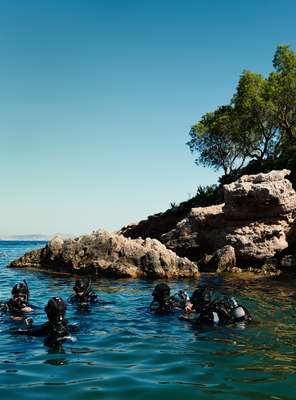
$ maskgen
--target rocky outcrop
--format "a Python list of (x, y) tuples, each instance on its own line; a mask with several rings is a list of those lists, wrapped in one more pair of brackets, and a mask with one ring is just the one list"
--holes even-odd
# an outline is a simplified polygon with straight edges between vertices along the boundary
[(122, 227), (118, 233), (123, 235), (126, 237), (133, 239), (141, 237), (143, 238), (150, 237), (160, 240), (162, 234), (163, 234), (174, 228), (179, 221), (186, 217), (191, 208), (179, 207), (173, 207), (169, 209), (162, 213), (155, 214), (137, 223), (130, 223)]
[(275, 256), (279, 252), (296, 242), (295, 227), (296, 201), (296, 194), (291, 184), (285, 177), (291, 172), (284, 170), (263, 174), (244, 176), (237, 181), (223, 187), (225, 203), (215, 206), (200, 208), (193, 208), (187, 217), (178, 223), (175, 228), (162, 236), (161, 241), (180, 255), (186, 255), (189, 248), (194, 250), (196, 260), (206, 254), (211, 254), (226, 246), (233, 246), (238, 264), (258, 263)]
[(128, 239), (120, 235), (102, 230), (100, 230), (89, 235), (82, 236), (78, 238), (63, 240), (60, 236), (56, 236), (42, 249), (31, 251), (9, 265), (14, 268), (31, 267), (50, 271), (98, 275), (100, 276), (137, 278), (137, 277), (160, 278), (180, 278), (197, 277), (199, 274), (198, 267), (186, 258), (182, 258), (178, 256), (172, 251), (167, 249), (162, 243), (155, 239)]
[[(272, 270), (280, 253), (283, 261), (278, 263), (281, 268), (294, 268), (296, 249), (296, 193), (286, 177), (291, 171), (283, 170), (265, 174), (247, 175), (230, 184), (223, 186), (225, 203), (207, 207), (195, 207), (182, 219), (189, 203), (184, 204), (180, 207), (174, 207), (162, 214), (157, 214), (138, 224), (123, 227), (120, 233), (109, 233), (105, 231), (97, 231), (92, 234), (73, 239), (64, 240), (60, 237), (53, 238), (44, 249), (33, 251), (11, 264), (12, 267), (22, 267), (26, 266), (62, 272), (75, 272), (93, 274), (104, 276), (164, 278), (196, 277), (199, 273), (195, 264), (187, 258), (196, 261), (208, 271), (233, 271), (245, 266), (258, 269), (262, 264), (268, 272)], [(160, 241), (146, 237), (151, 231)], [(170, 230), (163, 234), (166, 229)]]
[(207, 270), (220, 272), (229, 271), (236, 267), (236, 258), (235, 251), (233, 247), (229, 245), (227, 245), (218, 250), (212, 255), (207, 258), (206, 263)]
[(284, 178), (291, 173), (287, 169), (280, 171), (272, 171), (266, 174), (250, 175), (243, 176), (235, 182), (228, 185), (224, 185), (224, 198), (225, 204), (223, 211), (226, 217), (231, 220), (246, 220), (276, 217), (287, 214), (296, 209), (296, 193), (292, 187), (291, 182)]
[(131, 223), (122, 227), (118, 233), (133, 239), (141, 237), (144, 238), (151, 237), (162, 241), (161, 237), (164, 234), (175, 228), (176, 224), (186, 217), (193, 207), (204, 207), (208, 205), (217, 204), (221, 203), (223, 200), (223, 195), (222, 190), (217, 186), (213, 185), (210, 187), (199, 187), (195, 196), (188, 200), (180, 203), (179, 205), (172, 203), (170, 208), (163, 212), (152, 215), (145, 219), (137, 223)]

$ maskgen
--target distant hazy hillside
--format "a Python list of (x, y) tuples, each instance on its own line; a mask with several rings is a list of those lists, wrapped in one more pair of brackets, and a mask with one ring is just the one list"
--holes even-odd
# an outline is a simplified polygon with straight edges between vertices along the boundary
[(24, 240), (41, 241), (45, 240), (46, 241), (50, 239), (52, 237), (48, 235), (38, 234), (24, 234), (22, 235), (14, 235), (4, 236), (0, 236), (0, 240)]

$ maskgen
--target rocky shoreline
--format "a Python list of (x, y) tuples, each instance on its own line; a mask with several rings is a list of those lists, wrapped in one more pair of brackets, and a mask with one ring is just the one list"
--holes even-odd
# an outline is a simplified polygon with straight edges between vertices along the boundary
[[(19, 259), (12, 262), (9, 266), (16, 268), (31, 267), (55, 272), (84, 273), (101, 276), (138, 278), (143, 277), (155, 279), (162, 278), (195, 278), (199, 276), (199, 271), (224, 272), (239, 272), (246, 270), (273, 275), (278, 274), (280, 269), (294, 269), (296, 264), (293, 250), (296, 246), (295, 224), (296, 208), (296, 193), (287, 177), (290, 173), (289, 169), (262, 174), (247, 175), (230, 184), (223, 186), (224, 196), (224, 203), (208, 207), (192, 208), (186, 217), (173, 224), (173, 219), (177, 217), (177, 212), (171, 218), (169, 213), (159, 214), (139, 223), (123, 227), (119, 232), (111, 233), (102, 230), (74, 239), (66, 239), (56, 236), (42, 249), (31, 251)], [(158, 239), (146, 237), (145, 226), (153, 230), (153, 220)]]
[(29, 267), (48, 271), (85, 274), (108, 277), (129, 278), (149, 278), (153, 279), (168, 278), (194, 278), (199, 276), (198, 266), (188, 259), (179, 257), (172, 251), (168, 249), (156, 239), (136, 239), (132, 240), (118, 234), (100, 230), (89, 235), (85, 235), (75, 239), (69, 239), (63, 240), (60, 236), (56, 236), (43, 248), (29, 252), (19, 259), (12, 262), (9, 267), (18, 268)]

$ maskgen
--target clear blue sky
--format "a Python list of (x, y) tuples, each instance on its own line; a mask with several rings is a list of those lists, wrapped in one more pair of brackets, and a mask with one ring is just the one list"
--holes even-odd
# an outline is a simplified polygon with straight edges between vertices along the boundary
[(202, 114), (230, 101), (243, 68), (266, 74), (272, 69), (272, 58), (278, 44), (289, 44), (296, 50), (296, 1), (252, 0), (248, 1), (130, 0), (8, 0), (0, 2), (0, 82), (1, 186), (0, 235), (32, 233), (86, 233), (99, 228), (115, 229), (169, 208), (171, 202), (180, 202), (195, 194), (197, 186), (215, 183), (219, 174), (196, 166), (187, 146), (189, 128)]

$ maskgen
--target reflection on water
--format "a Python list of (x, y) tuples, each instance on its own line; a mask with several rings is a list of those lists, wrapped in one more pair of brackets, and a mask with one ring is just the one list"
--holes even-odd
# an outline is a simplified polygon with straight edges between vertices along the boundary
[[(154, 396), (160, 399), (242, 399), (295, 399), (296, 385), (296, 347), (295, 340), (296, 300), (293, 280), (243, 280), (206, 275), (201, 278), (222, 293), (235, 295), (251, 312), (255, 321), (244, 329), (237, 327), (199, 329), (183, 321), (178, 320), (177, 315), (158, 316), (150, 314), (146, 306), (150, 303), (154, 282), (127, 280), (109, 281), (104, 279), (94, 281), (93, 287), (104, 302), (84, 311), (69, 304), (67, 315), (69, 321), (80, 324), (80, 330), (75, 335), (77, 342), (68, 342), (57, 348), (47, 349), (41, 339), (13, 335), (10, 330), (14, 323), (1, 316), (0, 392), (8, 399), (49, 399), (67, 397), (74, 399), (121, 399), (131, 397), (138, 399), (150, 399)], [(45, 322), (43, 307), (50, 296), (58, 295), (66, 299), (71, 293), (75, 277), (67, 277), (5, 268), (9, 260), (18, 257), (31, 248), (41, 246), (36, 242), (0, 242), (0, 270), (1, 300), (9, 298), (11, 288), (16, 282), (27, 279), (31, 290), (31, 302), (37, 306), (33, 316), (35, 323)], [(200, 283), (192, 281), (175, 281), (171, 283), (173, 290), (184, 288), (190, 292)]]

